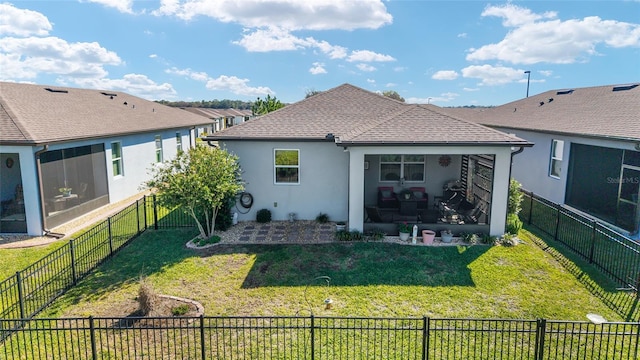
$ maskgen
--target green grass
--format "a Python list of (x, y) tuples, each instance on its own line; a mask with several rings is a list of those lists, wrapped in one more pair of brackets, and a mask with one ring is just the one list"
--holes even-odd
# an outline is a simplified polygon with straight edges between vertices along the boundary
[(0, 281), (4, 280), (32, 264), (41, 259), (50, 253), (63, 246), (68, 242), (64, 241), (56, 241), (56, 242), (46, 245), (25, 248), (7, 249), (0, 249), (0, 259), (2, 259), (2, 266), (0, 266)]
[[(588, 289), (550, 253), (542, 250), (525, 232), (525, 243), (514, 247), (416, 247), (385, 243), (346, 243), (307, 245), (222, 245), (206, 250), (189, 250), (184, 245), (194, 234), (193, 230), (162, 230), (146, 232), (54, 303), (42, 316), (117, 316), (114, 312), (136, 297), (140, 275), (146, 276), (158, 293), (190, 298), (202, 303), (208, 316), (223, 315), (308, 315), (312, 310), (315, 315), (334, 316), (427, 316), (434, 317), (586, 320), (586, 313), (597, 313), (612, 321), (625, 320), (607, 305), (596, 292)], [(333, 310), (324, 310), (325, 298), (332, 298)], [(331, 280), (329, 284), (314, 278), (327, 275)]]

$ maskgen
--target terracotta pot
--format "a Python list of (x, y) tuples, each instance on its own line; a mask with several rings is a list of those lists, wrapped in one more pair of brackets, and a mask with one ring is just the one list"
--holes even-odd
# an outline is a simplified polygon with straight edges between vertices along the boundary
[(434, 231), (430, 230), (422, 230), (423, 243), (426, 244), (432, 244), (436, 234)]

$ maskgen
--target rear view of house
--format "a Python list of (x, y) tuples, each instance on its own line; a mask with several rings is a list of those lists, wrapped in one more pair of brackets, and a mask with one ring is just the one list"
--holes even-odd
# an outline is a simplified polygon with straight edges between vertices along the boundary
[(0, 214), (0, 233), (26, 233), (36, 236), (46, 233), (53, 228), (107, 204), (125, 199), (138, 193), (141, 185), (148, 177), (147, 170), (153, 165), (175, 156), (177, 152), (195, 145), (195, 127), (210, 126), (211, 121), (203, 117), (120, 92), (1, 82), (0, 88), (0, 183), (2, 206)]

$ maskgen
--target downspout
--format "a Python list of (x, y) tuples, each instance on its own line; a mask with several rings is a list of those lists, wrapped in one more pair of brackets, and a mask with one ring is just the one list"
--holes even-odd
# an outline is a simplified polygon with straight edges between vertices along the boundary
[(65, 234), (62, 234), (53, 232), (47, 228), (45, 217), (46, 215), (45, 208), (45, 204), (43, 196), (44, 192), (43, 191), (42, 170), (41, 168), (40, 155), (48, 150), (49, 147), (46, 143), (42, 149), (35, 152), (36, 167), (37, 173), (37, 177), (39, 192), (40, 209), (41, 221), (41, 226), (46, 236), (51, 236), (59, 239), (65, 236)]

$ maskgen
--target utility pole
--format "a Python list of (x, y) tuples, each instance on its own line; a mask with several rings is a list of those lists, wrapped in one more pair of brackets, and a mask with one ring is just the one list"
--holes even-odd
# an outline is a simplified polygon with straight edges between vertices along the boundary
[(527, 87), (526, 95), (527, 99), (529, 95), (529, 91), (530, 75), (531, 71), (527, 71), (529, 70), (523, 72), (528, 75), (527, 80)]

